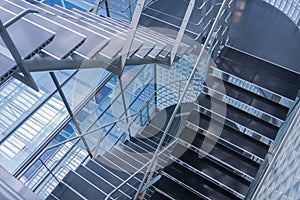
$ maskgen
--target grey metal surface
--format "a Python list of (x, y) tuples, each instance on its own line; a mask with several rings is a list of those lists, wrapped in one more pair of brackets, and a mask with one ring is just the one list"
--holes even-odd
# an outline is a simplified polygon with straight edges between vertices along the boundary
[[(29, 58), (47, 44), (48, 44), (50, 40), (52, 40), (55, 34), (55, 33), (40, 26), (33, 24), (26, 20), (22, 19), (20, 19), (8, 28), (7, 30), (12, 39), (16, 46), (20, 54), (23, 58)], [(0, 17), (3, 22), (4, 23), (16, 15), (13, 14), (4, 8), (0, 8)], [(4, 41), (0, 41), (0, 46), (5, 46), (3, 42)], [(25, 38), (27, 39), (22, 39)]]
[[(74, 9), (72, 9), (73, 13), (74, 14), (79, 17), (83, 20), (94, 20), (93, 24), (107, 30), (108, 31), (113, 34), (119, 35), (120, 37), (125, 38), (127, 31), (128, 33), (128, 28), (124, 27), (117, 23), (115, 25), (110, 19), (103, 17), (101, 17), (93, 15)], [(145, 58), (152, 49), (155, 48), (159, 51), (158, 53), (163, 49), (164, 45), (158, 41), (154, 41), (152, 37), (148, 37), (145, 35), (139, 33), (139, 31), (138, 31), (135, 36), (137, 36), (135, 38), (141, 41), (143, 41), (143, 46), (134, 55), (141, 58)]]
[[(23, 18), (30, 20), (30, 21), (35, 23), (52, 31), (55, 32), (55, 36), (53, 40), (50, 44), (43, 48), (43, 51), (57, 59), (62, 59), (66, 57), (76, 49), (84, 42), (85, 38), (85, 36), (75, 32), (63, 26), (48, 19), (47, 18), (37, 14), (30, 14)], [(21, 12), (26, 8), (20, 7), (20, 6), (9, 1), (1, 1), (0, 4), (1, 7), (8, 9), (16, 14), (17, 14)]]
[(283, 67), (294, 71), (300, 74), (300, 58), (298, 52), (300, 52), (300, 32), (298, 28), (286, 15), (267, 3), (262, 1), (243, 0), (239, 0), (236, 7), (235, 14), (229, 35), (230, 39), (230, 45), (250, 54), (254, 55), (277, 64)]
[[(156, 29), (152, 30), (152, 29), (141, 26), (139, 26), (137, 31), (136, 36), (139, 36), (143, 38), (145, 37), (153, 41), (158, 41), (163, 44), (167, 43), (171, 45), (172, 45), (175, 43), (175, 39), (168, 37), (156, 31)], [(100, 20), (101, 18), (101, 20), (111, 24), (117, 29), (123, 28), (127, 33), (127, 30), (129, 26), (128, 22), (122, 21), (116, 19), (104, 17), (96, 17)], [(181, 49), (182, 50), (177, 52), (178, 56), (182, 56), (184, 53), (188, 53), (189, 51), (187, 50), (191, 49), (191, 47), (184, 43), (181, 43), (180, 45)], [(89, 13), (85, 13), (85, 16), (93, 17), (94, 20), (96, 16)], [(81, 14), (83, 13), (75, 9), (72, 9), (76, 12)]]
[(4, 168), (0, 167), (0, 198), (3, 200), (8, 200), (12, 199), (21, 200), (31, 199), (32, 200), (36, 200), (38, 199), (36, 195), (31, 191), (24, 186), (21, 181), (20, 181), (15, 178), (7, 171)]
[(1, 50), (0, 53), (1, 51), (0, 56), (0, 76), (1, 82), (5, 80), (5, 79), (9, 77), (9, 75), (15, 71), (15, 69), (13, 69), (16, 65), (16, 63), (12, 60), (14, 59), (9, 58), (2, 54)]
[[(85, 42), (75, 51), (79, 54), (88, 59), (92, 57), (109, 43), (109, 38), (102, 36), (101, 34), (89, 29), (89, 28), (78, 25), (76, 20), (76, 18), (74, 23), (74, 18), (64, 18), (60, 16), (53, 14), (55, 15), (48, 14), (47, 17), (52, 20), (73, 30), (81, 34), (86, 36)], [(45, 9), (46, 12), (55, 13), (62, 13), (58, 11), (58, 10), (44, 4), (37, 2), (36, 1), (35, 5), (42, 9)], [(78, 22), (80, 21), (79, 19)]]

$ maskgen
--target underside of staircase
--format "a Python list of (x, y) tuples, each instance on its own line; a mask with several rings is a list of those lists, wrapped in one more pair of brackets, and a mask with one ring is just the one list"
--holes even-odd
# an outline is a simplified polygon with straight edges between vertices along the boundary
[[(56, 5), (52, 7), (36, 1), (29, 3), (24, 0), (4, 0), (0, 2), (0, 17), (3, 24), (7, 31), (10, 38), (19, 52), (21, 59), (18, 60), (12, 53), (11, 45), (1, 40), (0, 43), (1, 50), (0, 55), (0, 63), (1, 67), (0, 76), (0, 85), (13, 75), (20, 72), (20, 64), (30, 72), (74, 69), (85, 68), (104, 68), (117, 75), (121, 75), (124, 66), (120, 65), (122, 56), (126, 57), (126, 65), (139, 65), (151, 63), (157, 63), (170, 65), (170, 54), (176, 41), (172, 38), (143, 26), (138, 26), (131, 47), (125, 55), (121, 55), (130, 30), (130, 23), (128, 22), (84, 12), (75, 9), (69, 10)], [(175, 60), (193, 51), (193, 47), (181, 41), (177, 49)], [(13, 23), (10, 20), (26, 11), (35, 12), (27, 14), (22, 18)]]

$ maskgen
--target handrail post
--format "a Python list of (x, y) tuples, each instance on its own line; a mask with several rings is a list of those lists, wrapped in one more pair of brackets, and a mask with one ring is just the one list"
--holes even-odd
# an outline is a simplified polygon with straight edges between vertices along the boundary
[(91, 12), (94, 14), (97, 14), (99, 7), (104, 1), (108, 1), (106, 0), (96, 0), (94, 4), (94, 6)]
[(128, 132), (130, 139), (131, 137), (131, 133), (129, 125), (128, 113), (127, 111), (126, 100), (124, 92), (124, 90), (121, 77), (119, 75), (118, 80), (119, 78), (120, 91), (121, 93), (122, 101), (124, 112), (126, 119), (126, 128)]
[[(177, 112), (188, 89), (190, 83), (193, 77), (197, 70), (198, 65), (204, 54), (204, 52), (209, 43), (214, 31), (214, 29), (217, 24), (223, 9), (224, 9), (227, 4), (228, 0), (224, 0), (220, 8), (211, 28), (207, 38), (202, 49), (201, 50), (191, 73), (188, 79), (184, 89), (173, 112), (169, 121), (167, 125), (164, 133), (162, 136), (155, 152), (148, 167), (148, 171), (152, 169), (158, 154), (162, 146), (163, 142), (166, 137), (168, 132), (170, 129)], [(144, 176), (136, 195), (137, 196), (138, 196), (141, 190), (141, 189), (147, 178), (147, 172)], [(148, 177), (148, 181), (152, 181), (151, 180), (152, 177)], [(205, 58), (205, 63), (206, 65), (207, 61), (206, 59), (210, 59), (206, 57)]]

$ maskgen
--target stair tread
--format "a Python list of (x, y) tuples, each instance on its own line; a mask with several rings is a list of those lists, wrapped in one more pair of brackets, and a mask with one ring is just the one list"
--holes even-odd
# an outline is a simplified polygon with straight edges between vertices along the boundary
[(77, 174), (72, 171), (68, 171), (70, 172), (63, 178), (63, 181), (83, 196), (87, 198), (88, 199), (104, 199), (106, 196), (106, 194), (97, 189), (97, 188), (90, 183), (85, 180)]
[(123, 150), (118, 148), (113, 148), (111, 151), (113, 154), (121, 158), (126, 161), (133, 166), (138, 169), (144, 165), (145, 164), (147, 163), (142, 163), (142, 161), (138, 160), (137, 159), (135, 155), (133, 155), (135, 154), (127, 151), (124, 151), (124, 148)]
[(115, 163), (108, 159), (104, 157), (100, 156), (99, 156), (94, 160), (105, 168), (107, 169), (116, 176), (121, 178), (121, 179), (125, 180), (130, 176), (126, 171), (121, 168), (122, 165), (120, 166), (115, 165)]
[(156, 191), (152, 194), (152, 195), (150, 199), (151, 200), (169, 200), (171, 199), (162, 194)]
[[(226, 111), (226, 118), (227, 118), (244, 126), (261, 134), (273, 140), (275, 139), (277, 132), (279, 128), (254, 116), (250, 114), (244, 112), (234, 107), (227, 104), (225, 109)], [(198, 104), (209, 110), (210, 110), (211, 104), (210, 96), (207, 95), (202, 93), (199, 97), (197, 101), (198, 101)], [(219, 105), (224, 107), (223, 104), (225, 104), (217, 100), (213, 101), (215, 105)], [(198, 112), (193, 111), (191, 115), (188, 118), (188, 120), (193, 117), (193, 115)], [(219, 111), (215, 109), (212, 111), (218, 113)]]
[(89, 170), (85, 167), (81, 165), (75, 171), (87, 180), (93, 184), (98, 188), (102, 188), (100, 189), (107, 194), (114, 189), (114, 186), (110, 185), (110, 180), (106, 180), (102, 179), (94, 174), (93, 173), (93, 172)]
[[(125, 180), (129, 177), (129, 174), (123, 171), (119, 168), (115, 168), (115, 166), (113, 166), (109, 167), (100, 163), (98, 162), (100, 161), (90, 161), (85, 165), (88, 167), (104, 179), (106, 180), (113, 185), (114, 185), (114, 188), (118, 186)], [(123, 193), (120, 193), (120, 191), (116, 192), (113, 196), (117, 195), (121, 195), (124, 199), (125, 198), (124, 193), (128, 195), (128, 192), (130, 192), (134, 191), (136, 186), (134, 184), (138, 183), (137, 182), (136, 179), (131, 179), (127, 184), (123, 185), (120, 189), (121, 189)], [(140, 175), (139, 173), (139, 177), (140, 179)]]
[[(225, 147), (224, 147), (208, 138), (206, 138), (201, 134), (197, 134), (195, 138), (191, 144), (205, 152), (208, 152), (209, 154), (235, 168), (254, 178), (259, 167), (259, 164)], [(178, 155), (174, 156), (178, 158)], [(204, 144), (204, 140), (205, 138), (205, 142)]]
[[(249, 152), (263, 159), (267, 153), (269, 146), (258, 141), (249, 136), (234, 129), (213, 119), (212, 119), (205, 115), (201, 113), (196, 113), (199, 115), (196, 117), (189, 118), (189, 122), (190, 122), (196, 125), (204, 130), (208, 130), (209, 128), (209, 132), (216, 135), (221, 138)], [(218, 136), (218, 131), (218, 130), (222, 130), (221, 135)], [(214, 133), (215, 128), (217, 131), (215, 132)], [(188, 131), (190, 130), (186, 130), (184, 131)]]
[(241, 194), (246, 195), (247, 192), (250, 184), (250, 182), (237, 175), (230, 171), (216, 164), (205, 157), (200, 157), (198, 153), (191, 151), (193, 150), (187, 150), (179, 159), (184, 162), (187, 163), (196, 169), (202, 172), (212, 178), (240, 193)]
[[(127, 156), (125, 159), (125, 160), (117, 156), (109, 151), (108, 151), (102, 155), (110, 161), (114, 163), (115, 165), (120, 167), (124, 171), (129, 173), (133, 173), (138, 170), (136, 169), (138, 168), (136, 168), (130, 164), (127, 160)], [(99, 161), (102, 158), (98, 158)]]
[(129, 141), (126, 141), (126, 142), (120, 145), (119, 148), (134, 155), (137, 159), (144, 163), (147, 163), (148, 162), (150, 158), (148, 154), (149, 153), (140, 152), (133, 148), (137, 148)]
[(162, 171), (164, 171), (168, 174), (186, 184), (200, 193), (210, 199), (238, 199), (237, 197), (230, 193), (222, 189), (213, 183), (210, 182), (202, 177), (198, 175), (181, 165), (175, 162), (167, 167)]
[(244, 54), (233, 49), (227, 47), (227, 52), (226, 50), (221, 53), (221, 57), (223, 58), (221, 62), (217, 62), (218, 68), (249, 81), (268, 89), (288, 98), (294, 100), (297, 95), (299, 88), (297, 85), (300, 81), (300, 76), (294, 73), (287, 70), (271, 64), (253, 57), (249, 55)]
[(113, 175), (112, 172), (107, 171), (108, 169), (100, 164), (98, 164), (94, 161), (90, 160), (86, 165), (86, 167), (90, 168), (91, 170), (100, 176), (104, 178), (102, 179), (109, 180), (109, 182), (115, 186), (116, 186), (122, 183), (124, 181), (120, 178), (117, 178), (116, 175)]
[(57, 200), (54, 196), (53, 197), (51, 193), (50, 196), (49, 194), (46, 198), (46, 200)]
[(157, 187), (167, 194), (176, 199), (180, 199), (185, 200), (185, 199), (194, 200), (199, 200), (200, 198), (200, 197), (187, 189), (183, 187), (177, 183), (171, 180), (166, 177), (162, 176), (162, 177), (157, 183)]
[(72, 190), (62, 182), (60, 182), (55, 188), (52, 192), (52, 194), (56, 197), (61, 200), (70, 200), (68, 199), (77, 200), (82, 200), (85, 198), (80, 197), (77, 193)]
[(151, 153), (153, 154), (155, 150), (155, 148), (151, 146), (145, 145), (145, 141), (148, 141), (146, 140), (144, 141), (139, 139), (140, 138), (131, 138), (131, 141), (137, 145), (138, 145), (140, 150), (141, 150), (145, 153), (146, 152)]
[(288, 108), (287, 108), (267, 99), (264, 98), (237, 86), (221, 80), (217, 78), (212, 76), (208, 76), (206, 82), (212, 83), (214, 83), (207, 86), (226, 95), (227, 95), (244, 103), (248, 105), (258, 109), (271, 115), (283, 120), (286, 116), (288, 112)]

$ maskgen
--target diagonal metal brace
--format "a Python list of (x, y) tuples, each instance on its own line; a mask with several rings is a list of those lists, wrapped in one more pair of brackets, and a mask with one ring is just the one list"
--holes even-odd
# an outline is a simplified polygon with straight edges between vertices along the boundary
[(137, 28), (142, 12), (145, 2), (145, 0), (138, 0), (132, 19), (132, 20), (130, 24), (128, 32), (122, 49), (120, 62), (122, 70), (124, 68), (126, 61), (127, 58), (133, 42)]
[(176, 41), (173, 47), (171, 52), (171, 56), (170, 65), (172, 65), (176, 56), (177, 51), (179, 47), (185, 32), (187, 26), (192, 13), (193, 9), (195, 5), (195, 0), (190, 0), (189, 5), (188, 3), (187, 11), (186, 11), (180, 28), (178, 34), (176, 38)]
[(37, 85), (34, 81), (30, 73), (27, 68), (25, 68), (23, 59), (15, 45), (7, 30), (8, 27), (29, 13), (38, 13), (38, 11), (34, 10), (26, 10), (24, 11), (23, 11), (18, 15), (14, 17), (10, 20), (4, 24), (3, 24), (1, 20), (0, 21), (0, 35), (2, 38), (6, 46), (10, 52), (21, 72), (22, 72), (23, 76), (19, 74), (15, 73), (13, 76), (30, 87), (37, 91), (39, 90)]

